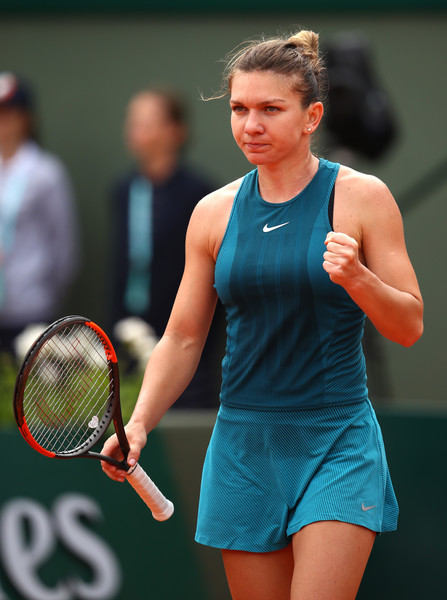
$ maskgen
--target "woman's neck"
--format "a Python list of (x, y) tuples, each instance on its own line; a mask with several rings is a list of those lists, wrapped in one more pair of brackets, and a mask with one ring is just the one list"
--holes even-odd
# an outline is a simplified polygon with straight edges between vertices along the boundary
[(318, 171), (319, 159), (309, 151), (305, 159), (299, 162), (291, 160), (291, 164), (269, 165), (258, 165), (259, 181), (259, 190), (263, 199), (269, 202), (275, 203), (279, 203), (287, 201), (297, 196), (309, 183)]

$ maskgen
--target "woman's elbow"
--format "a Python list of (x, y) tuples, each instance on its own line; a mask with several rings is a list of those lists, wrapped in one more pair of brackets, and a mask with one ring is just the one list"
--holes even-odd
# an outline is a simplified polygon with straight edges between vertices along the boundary
[(407, 334), (400, 342), (404, 347), (410, 347), (416, 343), (419, 340), (423, 333), (424, 328), (422, 320), (421, 320), (417, 327), (415, 327), (410, 331)]
[(411, 326), (408, 326), (402, 340), (399, 342), (405, 347), (410, 347), (416, 343), (420, 339), (422, 335), (424, 330), (423, 315), (423, 304), (421, 303), (419, 307), (418, 314), (414, 316), (411, 322)]

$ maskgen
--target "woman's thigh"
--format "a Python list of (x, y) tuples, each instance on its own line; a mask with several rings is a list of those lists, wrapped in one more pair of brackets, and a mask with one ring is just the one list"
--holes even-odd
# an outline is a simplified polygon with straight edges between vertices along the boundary
[(376, 537), (376, 533), (364, 527), (338, 521), (320, 521), (306, 526), (293, 536), (294, 571), (291, 591), (290, 600), (320, 600), (325, 597), (334, 600), (354, 600), (356, 596)]
[(325, 597), (334, 600), (355, 600), (376, 536), (375, 532), (360, 526), (337, 521), (322, 521), (308, 525), (294, 535), (292, 544), (281, 550), (265, 553), (255, 553), (223, 549), (222, 554), (228, 582), (233, 600), (320, 600)]
[(294, 562), (292, 544), (285, 548), (272, 552), (258, 553), (230, 550), (223, 550), (222, 555), (228, 583), (233, 600), (290, 600), (290, 592), (293, 574)]

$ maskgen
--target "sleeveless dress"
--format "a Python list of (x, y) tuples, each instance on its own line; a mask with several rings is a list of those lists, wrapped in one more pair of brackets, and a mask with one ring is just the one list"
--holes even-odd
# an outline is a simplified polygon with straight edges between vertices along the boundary
[(320, 158), (318, 172), (301, 193), (287, 202), (269, 204), (259, 195), (257, 169), (245, 176), (235, 198), (227, 227), (216, 262), (215, 287), (227, 313), (227, 345), (222, 367), (221, 405), (204, 463), (196, 536), (196, 541), (214, 547), (257, 552), (267, 552), (286, 547), (293, 534), (309, 523), (324, 520), (337, 520), (357, 524), (378, 532), (394, 530), (397, 526), (398, 508), (389, 473), (380, 428), (368, 398), (365, 363), (361, 345), (365, 316), (341, 286), (332, 283), (322, 266), (326, 235), (332, 229), (328, 212), (330, 198), (340, 166)]

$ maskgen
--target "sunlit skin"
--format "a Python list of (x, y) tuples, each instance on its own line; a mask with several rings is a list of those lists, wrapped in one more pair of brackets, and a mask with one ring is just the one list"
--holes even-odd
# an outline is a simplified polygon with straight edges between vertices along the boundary
[[(390, 191), (379, 179), (341, 166), (335, 185), (334, 230), (327, 235), (321, 259), (323, 267), (334, 284), (341, 285), (385, 337), (406, 346), (413, 344), (422, 334), (423, 304), (416, 278), (406, 251), (401, 216)], [(182, 392), (195, 370), (211, 323), (217, 299), (213, 285), (215, 264), (236, 194), (242, 182), (239, 178), (201, 200), (194, 211), (187, 233), (185, 271), (165, 333), (150, 357), (136, 406), (126, 429), (130, 445), (129, 465), (137, 461), (151, 431)], [(353, 600), (361, 580), (376, 534), (362, 527), (336, 521), (322, 521), (308, 525), (292, 536), (292, 543), (285, 549), (265, 554), (224, 550), (223, 557), (233, 600)], [(258, 167), (260, 193), (264, 200), (274, 203), (292, 199), (305, 188), (317, 172), (319, 161), (311, 152), (310, 141), (323, 116), (323, 106), (319, 101), (303, 108), (301, 97), (293, 88), (295, 81), (270, 72), (256, 71), (250, 73), (236, 72), (231, 83), (230, 98), (232, 131), (236, 142), (250, 163)], [(113, 436), (104, 446), (103, 453), (120, 458), (120, 448)], [(124, 481), (125, 473), (103, 462), (103, 469), (113, 480)]]

